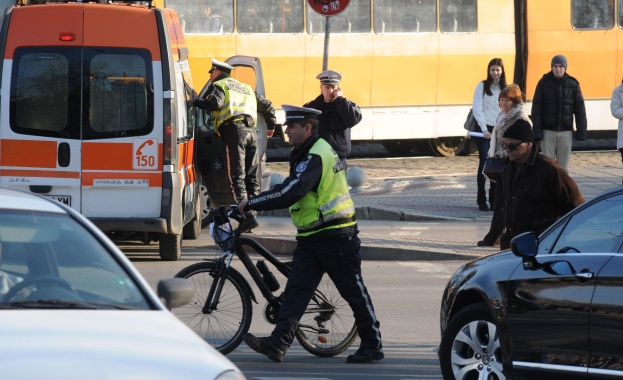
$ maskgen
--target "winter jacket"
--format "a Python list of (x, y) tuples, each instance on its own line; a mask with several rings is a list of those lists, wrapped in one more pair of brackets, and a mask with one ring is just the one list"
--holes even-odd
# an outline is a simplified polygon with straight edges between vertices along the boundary
[(478, 123), (479, 126), (483, 133), (487, 131), (487, 125), (495, 126), (496, 119), (501, 110), (499, 106), (499, 94), (501, 90), (498, 85), (498, 81), (493, 82), (490, 89), (493, 94), (490, 96), (484, 93), (484, 82), (480, 81), (478, 84), (474, 92), (473, 101), (473, 114)]
[(576, 140), (583, 141), (587, 138), (587, 123), (585, 105), (579, 83), (576, 79), (565, 73), (561, 79), (556, 78), (551, 71), (543, 76), (537, 85), (534, 96), (531, 115), (534, 127), (534, 133), (536, 141), (542, 140), (543, 136), (542, 130), (561, 131), (573, 131), (574, 115), (577, 133), (576, 131)]
[(361, 110), (356, 104), (341, 96), (337, 98), (332, 102), (328, 103), (324, 102), (322, 94), (315, 99), (305, 104), (304, 107), (312, 108), (323, 112), (318, 117), (319, 121), (318, 132), (319, 136), (328, 142), (333, 148), (341, 159), (347, 158), (351, 150), (351, 136), (350, 129), (359, 123), (362, 118)]
[[(561, 217), (584, 201), (576, 183), (556, 161), (539, 153), (533, 144), (532, 153), (529, 160), (526, 164), (518, 164), (507, 159), (501, 175), (502, 179), (498, 183), (503, 199), (502, 205), (505, 224), (505, 237), (508, 241), (519, 234), (530, 231), (539, 234)], [(523, 171), (519, 175), (517, 171)], [(499, 212), (496, 208), (495, 212)]]
[(494, 128), (491, 135), (491, 140), (488, 155), (488, 157), (496, 157), (503, 158), (508, 156), (507, 152), (501, 147), (503, 134), (513, 123), (519, 119), (527, 120), (532, 126), (532, 123), (529, 117), (523, 109), (524, 105), (525, 104), (521, 103), (511, 109), (508, 113), (500, 112), (496, 120)]
[(617, 142), (617, 149), (623, 148), (623, 83), (614, 89), (612, 95), (610, 106), (611, 112), (615, 118), (619, 119), (618, 123)]

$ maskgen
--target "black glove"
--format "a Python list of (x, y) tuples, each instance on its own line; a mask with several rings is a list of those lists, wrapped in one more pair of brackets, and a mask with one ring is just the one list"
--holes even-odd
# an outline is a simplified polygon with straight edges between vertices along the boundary
[(575, 139), (578, 141), (585, 141), (587, 138), (587, 131), (585, 130), (579, 130), (575, 132), (577, 133), (576, 134)]

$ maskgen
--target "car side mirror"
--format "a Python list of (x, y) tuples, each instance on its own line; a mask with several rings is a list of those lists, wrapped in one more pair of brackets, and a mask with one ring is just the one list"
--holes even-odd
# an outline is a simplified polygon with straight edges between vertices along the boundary
[(535, 258), (538, 252), (538, 237), (536, 233), (532, 232), (526, 232), (514, 237), (511, 241), (511, 251), (517, 256), (522, 258), (524, 269), (536, 269), (538, 264)]
[(165, 305), (169, 309), (183, 306), (190, 303), (193, 300), (195, 292), (192, 282), (186, 279), (180, 278), (170, 278), (168, 279), (164, 279), (158, 282), (157, 289), (157, 294), (160, 299)]

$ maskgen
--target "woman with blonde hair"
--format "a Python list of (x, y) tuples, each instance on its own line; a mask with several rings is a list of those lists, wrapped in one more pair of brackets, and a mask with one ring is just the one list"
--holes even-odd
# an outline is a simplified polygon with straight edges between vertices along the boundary
[[(491, 139), (488, 157), (506, 158), (508, 155), (506, 151), (502, 146), (502, 137), (505, 131), (514, 123), (519, 119), (525, 120), (532, 126), (530, 119), (524, 110), (524, 95), (518, 85), (514, 84), (510, 84), (500, 92), (499, 99), (499, 103), (501, 111), (496, 119), (496, 123), (491, 134)], [(492, 219), (490, 229), (486, 236), (482, 240), (477, 242), (477, 246), (493, 246), (503, 232), (504, 222), (500, 211), (497, 210), (503, 205), (502, 196), (498, 191), (496, 191), (493, 209), (494, 213)]]

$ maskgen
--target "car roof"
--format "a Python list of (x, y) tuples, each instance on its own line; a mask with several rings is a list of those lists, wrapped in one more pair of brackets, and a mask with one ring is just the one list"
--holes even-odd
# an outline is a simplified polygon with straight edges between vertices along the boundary
[(12, 210), (29, 211), (48, 212), (66, 214), (67, 212), (58, 204), (55, 201), (47, 199), (37, 195), (12, 189), (0, 188), (0, 210)]

